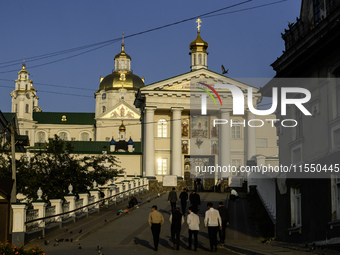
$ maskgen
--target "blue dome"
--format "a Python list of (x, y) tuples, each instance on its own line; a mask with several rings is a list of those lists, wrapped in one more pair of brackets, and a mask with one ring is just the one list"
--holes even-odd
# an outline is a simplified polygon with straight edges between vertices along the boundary
[(129, 145), (134, 145), (134, 143), (131, 137), (130, 138), (127, 143)]
[(116, 142), (112, 136), (111, 142), (110, 140), (110, 145), (116, 145)]

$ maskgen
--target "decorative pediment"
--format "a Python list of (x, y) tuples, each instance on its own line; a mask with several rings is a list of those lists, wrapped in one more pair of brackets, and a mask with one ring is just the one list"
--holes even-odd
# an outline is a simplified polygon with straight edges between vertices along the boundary
[(110, 119), (140, 119), (140, 115), (136, 109), (133, 108), (135, 107), (130, 106), (124, 102), (120, 102), (110, 109), (105, 113), (101, 116), (99, 116), (99, 118)]
[[(201, 69), (187, 73), (149, 85), (141, 89), (142, 92), (151, 90), (156, 91), (188, 91), (193, 90), (201, 83), (207, 84), (213, 87), (216, 84), (231, 84), (236, 86), (245, 91), (247, 88), (252, 86), (211, 71), (206, 69)], [(258, 88), (254, 88), (254, 92), (258, 90)], [(215, 90), (221, 90), (220, 88)]]

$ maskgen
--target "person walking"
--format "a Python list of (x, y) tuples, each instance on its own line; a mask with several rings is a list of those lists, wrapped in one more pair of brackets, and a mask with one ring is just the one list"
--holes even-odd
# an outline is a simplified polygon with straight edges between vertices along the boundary
[(219, 208), (217, 209), (219, 212), (222, 222), (222, 229), (219, 230), (220, 245), (221, 244), (223, 245), (225, 243), (226, 229), (229, 224), (229, 212), (228, 210), (224, 205), (222, 201), (220, 202), (219, 203)]
[(190, 194), (189, 198), (193, 212), (196, 214), (197, 214), (198, 210), (198, 206), (199, 206), (201, 202), (200, 200), (200, 196), (195, 190)]
[(207, 228), (208, 226), (208, 230), (210, 245), (210, 251), (217, 251), (217, 233), (219, 228), (222, 229), (222, 223), (220, 215), (218, 210), (213, 209), (213, 203), (209, 201), (207, 205), (209, 209), (205, 212), (204, 227)]
[(162, 214), (157, 211), (157, 206), (155, 205), (153, 205), (151, 210), (153, 211), (149, 214), (148, 222), (150, 226), (152, 232), (154, 244), (154, 250), (156, 251), (158, 250), (159, 238), (161, 227), (162, 224), (163, 226), (164, 220)]
[(171, 192), (170, 190), (168, 197), (168, 201), (171, 205), (171, 212), (172, 214), (175, 210), (177, 201), (178, 201), (177, 196), (177, 194), (174, 187), (173, 187)]
[(194, 213), (192, 207), (188, 207), (190, 208), (188, 210), (189, 214), (187, 217), (187, 223), (189, 227), (189, 236), (188, 243), (189, 241), (188, 249), (191, 250), (192, 246), (192, 236), (194, 236), (194, 251), (197, 251), (198, 238), (198, 234), (199, 228), (200, 220), (198, 215)]
[(179, 250), (180, 244), (180, 237), (181, 227), (184, 222), (184, 217), (180, 211), (180, 207), (176, 207), (174, 212), (171, 214), (169, 219), (171, 226), (171, 236), (173, 243), (173, 249)]
[(186, 211), (188, 196), (187, 190), (185, 187), (184, 190), (180, 193), (179, 197), (181, 201), (182, 214), (185, 215)]

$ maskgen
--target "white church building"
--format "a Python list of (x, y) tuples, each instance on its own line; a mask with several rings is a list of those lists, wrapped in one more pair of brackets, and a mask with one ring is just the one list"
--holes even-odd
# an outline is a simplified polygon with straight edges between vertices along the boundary
[[(257, 88), (240, 82), (208, 69), (208, 43), (201, 38), (200, 23), (198, 25), (197, 38), (189, 44), (191, 64), (189, 71), (146, 86), (144, 80), (131, 72), (131, 58), (125, 51), (125, 44), (121, 44), (121, 52), (114, 57), (114, 71), (100, 80), (98, 88), (94, 93), (96, 102), (94, 112), (90, 113), (62, 112), (44, 112), (38, 105), (38, 92), (34, 87), (24, 63), (15, 82), (15, 88), (11, 94), (12, 100), (12, 112), (17, 114), (20, 133), (29, 136), (31, 148), (46, 142), (56, 134), (64, 140), (71, 141), (77, 154), (100, 154), (104, 151), (117, 156), (128, 176), (141, 176), (162, 181), (162, 177), (166, 175), (176, 176), (179, 180), (188, 178), (191, 169), (191, 177), (201, 177), (199, 173), (193, 173), (194, 166), (218, 165), (223, 166), (234, 166), (238, 169), (252, 159), (278, 157), (276, 129), (272, 122), (264, 119), (275, 119), (275, 116), (256, 116), (250, 111), (246, 102), (244, 115), (233, 115), (233, 98), (230, 90), (215, 88), (215, 84), (227, 84), (236, 86), (243, 92), (247, 103), (247, 89), (252, 87), (252, 100), (254, 107), (263, 99)], [(239, 176), (238, 172), (222, 172), (213, 174), (211, 178), (218, 179)], [(207, 113), (202, 115), (201, 103), (202, 97), (206, 98)], [(249, 127), (248, 120), (256, 120), (264, 125), (257, 127)], [(215, 119), (221, 119), (229, 124), (213, 125)], [(209, 90), (211, 96), (205, 97), (208, 88), (214, 88), (215, 93)]]

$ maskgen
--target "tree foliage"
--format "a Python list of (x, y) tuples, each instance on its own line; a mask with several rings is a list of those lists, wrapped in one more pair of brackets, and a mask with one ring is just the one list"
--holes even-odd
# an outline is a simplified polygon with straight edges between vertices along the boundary
[[(116, 157), (112, 155), (103, 155), (94, 156), (80, 157), (72, 153), (73, 149), (70, 142), (63, 141), (56, 134), (53, 140), (51, 138), (44, 148), (34, 152), (31, 156), (27, 154), (22, 155), (19, 161), (17, 161), (17, 192), (25, 195), (28, 199), (33, 200), (37, 199), (37, 190), (41, 187), (44, 199), (63, 198), (68, 192), (68, 186), (72, 183), (73, 189), (73, 194), (77, 194), (82, 192), (86, 192), (92, 187), (94, 180), (101, 186), (122, 172)], [(5, 167), (1, 167), (0, 170), (4, 176), (11, 172), (11, 158), (9, 154), (5, 152), (0, 152), (0, 165), (3, 161)]]

